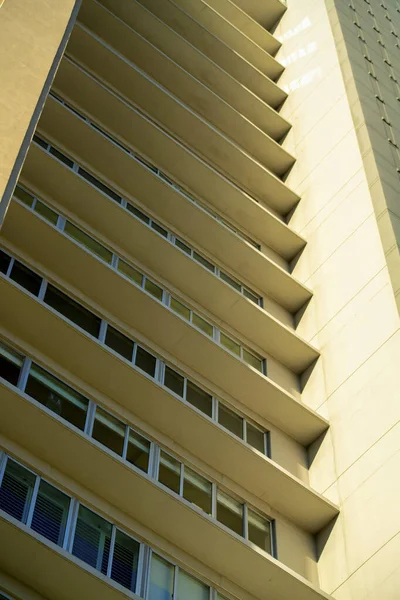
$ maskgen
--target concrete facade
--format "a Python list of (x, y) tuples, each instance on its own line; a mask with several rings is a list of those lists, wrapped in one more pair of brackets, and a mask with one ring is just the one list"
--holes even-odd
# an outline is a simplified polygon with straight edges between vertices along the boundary
[[(0, 600), (66, 600), (75, 597), (214, 600), (342, 600), (397, 599), (400, 591), (398, 550), (398, 434), (397, 371), (399, 348), (397, 204), (400, 149), (396, 72), (400, 9), (375, 1), (258, 0), (83, 0), (78, 15), (75, 1), (48, 4), (6, 0), (0, 11), (0, 27), (19, 49), (2, 67), (8, 83), (0, 94), (0, 124), (4, 123), (3, 213), (8, 206), (1, 233), (0, 539)], [(41, 37), (40, 53), (31, 40)]]

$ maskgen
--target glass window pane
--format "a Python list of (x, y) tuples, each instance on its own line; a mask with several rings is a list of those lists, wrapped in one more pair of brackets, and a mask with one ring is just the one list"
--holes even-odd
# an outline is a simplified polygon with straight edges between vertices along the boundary
[(15, 189), (14, 194), (19, 200), (25, 204), (31, 208), (34, 200), (34, 196), (26, 190), (21, 187), (17, 185)]
[(183, 304), (175, 298), (171, 296), (170, 303), (170, 308), (175, 312), (185, 319), (188, 320), (190, 319), (190, 313), (191, 313), (190, 309)]
[(174, 566), (169, 563), (160, 557), (153, 553), (151, 561), (149, 600), (172, 600), (173, 593), (174, 571)]
[(220, 278), (224, 281), (229, 285), (238, 291), (241, 292), (242, 288), (241, 284), (240, 284), (223, 271), (220, 271)]
[(265, 433), (261, 430), (247, 422), (246, 424), (247, 443), (264, 454), (265, 454)]
[(70, 222), (66, 221), (64, 229), (65, 233), (84, 246), (103, 260), (109, 264), (112, 262), (113, 253), (106, 248), (101, 244), (88, 235), (83, 231)]
[(144, 287), (146, 291), (147, 291), (153, 296), (159, 300), (162, 301), (163, 292), (162, 288), (157, 285), (153, 282), (147, 278), (146, 277)]
[(259, 371), (263, 373), (263, 359), (261, 359), (256, 356), (250, 352), (243, 348), (243, 359), (245, 362)]
[(175, 241), (175, 245), (187, 254), (190, 255), (191, 255), (192, 251), (190, 247), (180, 240), (176, 238)]
[(34, 134), (33, 139), (37, 144), (46, 149), (49, 147), (49, 144), (39, 136), (36, 134)]
[(0, 508), (19, 521), (26, 522), (36, 478), (34, 474), (8, 457), (5, 471), (0, 488)]
[(89, 400), (61, 381), (37, 365), (33, 364), (30, 370), (25, 390), (27, 394), (58, 415), (81, 430), (84, 429)]
[(127, 202), (127, 210), (137, 217), (139, 219), (147, 224), (151, 223), (150, 222), (150, 218), (138, 209), (131, 204)]
[(160, 234), (165, 237), (168, 237), (168, 231), (166, 230), (157, 223), (153, 221), (151, 223), (151, 227)]
[(74, 164), (73, 160), (72, 160), (64, 154), (51, 145), (49, 151), (52, 155), (53, 155), (58, 159), (69, 167), (72, 168)]
[(57, 311), (86, 331), (90, 334), (97, 338), (99, 334), (101, 319), (77, 302), (68, 297), (67, 295), (49, 284), (43, 301), (48, 304)]
[(128, 278), (136, 283), (141, 287), (142, 283), (143, 277), (141, 273), (132, 267), (127, 263), (121, 259), (119, 259), (118, 262), (118, 270), (128, 277)]
[(1, 250), (0, 251), (0, 272), (4, 274), (6, 274), (11, 260), (11, 257)]
[(148, 352), (139, 346), (137, 346), (135, 361), (135, 365), (139, 368), (153, 377), (154, 377), (156, 365), (156, 358)]
[(219, 402), (218, 407), (218, 422), (227, 429), (239, 437), (243, 439), (243, 419), (238, 415), (229, 409), (225, 406)]
[(130, 429), (129, 434), (128, 445), (127, 449), (126, 460), (137, 467), (145, 472), (148, 472), (150, 446), (150, 442), (136, 432)]
[(180, 471), (181, 463), (177, 460), (163, 451), (161, 449), (160, 455), (158, 481), (173, 491), (179, 494), (180, 490)]
[(55, 225), (57, 225), (56, 224), (58, 220), (58, 214), (53, 210), (43, 203), (41, 201), (37, 200), (34, 209), (35, 213), (36, 212), (40, 215), (45, 219)]
[(44, 481), (41, 480), (35, 506), (31, 525), (32, 529), (58, 545), (62, 545), (64, 538), (65, 530), (70, 502), (70, 498), (65, 493)]
[(223, 346), (231, 352), (238, 356), (240, 356), (240, 352), (241, 348), (240, 344), (239, 344), (229, 337), (222, 332), (220, 332), (220, 342), (222, 346)]
[(193, 258), (202, 265), (209, 270), (214, 273), (215, 271), (215, 266), (201, 255), (194, 251), (193, 254)]
[(124, 440), (126, 427), (122, 422), (99, 407), (97, 405), (96, 410), (95, 419), (93, 427), (92, 437), (117, 454), (121, 456), (123, 455)]
[(184, 478), (183, 497), (200, 508), (208, 514), (211, 514), (211, 503), (212, 485), (210, 481), (198, 474), (187, 466), (184, 466)]
[(209, 600), (209, 592), (210, 588), (206, 585), (193, 577), (181, 569), (179, 569), (178, 574), (177, 589), (176, 600)]
[(73, 544), (72, 554), (106, 575), (107, 570), (110, 546), (112, 526), (110, 523), (84, 506), (80, 505)]
[(217, 495), (217, 520), (233, 531), (242, 536), (243, 534), (243, 505), (232, 497), (218, 490)]
[(248, 509), (248, 539), (256, 545), (271, 554), (271, 524), (269, 520), (249, 508)]
[(254, 292), (251, 291), (246, 288), (243, 288), (243, 295), (247, 298), (253, 302), (258, 305), (261, 305), (260, 297)]
[(195, 313), (193, 311), (192, 316), (192, 323), (201, 330), (208, 335), (208, 336), (213, 337), (213, 325)]
[(168, 366), (166, 366), (165, 369), (164, 381), (164, 385), (177, 394), (183, 398), (184, 386), (184, 377), (179, 374)]
[(133, 350), (134, 346), (134, 342), (126, 336), (111, 326), (107, 324), (107, 328), (105, 340), (105, 344), (119, 354), (128, 360), (132, 361)]
[(1, 342), (0, 343), (0, 376), (6, 380), (13, 385), (17, 385), (20, 372), (23, 360), (23, 355), (18, 353), (11, 348)]
[(195, 384), (189, 380), (187, 380), (186, 395), (186, 399), (190, 404), (194, 406), (202, 412), (206, 414), (211, 417), (212, 415), (212, 396), (200, 388)]
[(78, 169), (78, 173), (87, 180), (103, 192), (108, 196), (119, 204), (121, 203), (121, 197), (115, 192), (110, 188), (103, 183), (98, 179), (80, 167)]
[(117, 529), (116, 534), (114, 550), (112, 559), (111, 578), (112, 579), (131, 591), (135, 591), (136, 584), (138, 563), (140, 544), (135, 540)]
[(11, 270), (10, 278), (27, 290), (36, 296), (38, 295), (42, 281), (42, 277), (37, 274), (33, 271), (18, 261), (16, 259)]

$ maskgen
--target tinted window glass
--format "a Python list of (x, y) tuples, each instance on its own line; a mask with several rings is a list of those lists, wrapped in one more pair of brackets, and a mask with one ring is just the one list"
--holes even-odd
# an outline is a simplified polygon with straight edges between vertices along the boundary
[(107, 329), (105, 341), (105, 344), (111, 348), (116, 352), (130, 361), (132, 360), (133, 350), (134, 346), (134, 342), (111, 326), (107, 324)]
[(11, 270), (10, 278), (20, 285), (28, 291), (37, 296), (39, 292), (42, 280), (42, 278), (30, 269), (18, 261), (16, 259)]
[(6, 275), (11, 259), (6, 253), (1, 250), (0, 251), (0, 272)]
[(139, 346), (138, 345), (136, 354), (135, 363), (138, 367), (153, 377), (154, 377), (156, 364), (156, 358), (148, 352)]
[(181, 463), (177, 460), (163, 451), (161, 451), (160, 454), (158, 481), (173, 491), (179, 494), (180, 490), (180, 471)]
[(95, 421), (93, 427), (92, 437), (117, 454), (121, 456), (123, 453), (125, 433), (126, 427), (120, 420), (98, 407), (96, 407)]
[(80, 304), (71, 299), (65, 294), (51, 285), (52, 284), (48, 284), (44, 300), (44, 301), (57, 311), (86, 331), (95, 337), (98, 338), (101, 323), (101, 319)]
[(4, 344), (0, 343), (0, 376), (6, 380), (13, 385), (17, 385), (22, 364), (23, 360), (23, 356), (15, 351)]
[(227, 429), (239, 437), (243, 439), (243, 419), (232, 411), (220, 403), (218, 405), (218, 422), (222, 425)]
[(201, 411), (211, 417), (212, 415), (212, 396), (200, 388), (188, 379), (187, 381), (186, 396), (186, 400)]
[(137, 467), (146, 472), (148, 471), (149, 459), (150, 446), (150, 442), (134, 431), (130, 429), (129, 434), (128, 447), (127, 449), (126, 460)]
[(177, 394), (183, 398), (184, 386), (184, 378), (179, 374), (167, 366), (165, 368), (164, 385)]

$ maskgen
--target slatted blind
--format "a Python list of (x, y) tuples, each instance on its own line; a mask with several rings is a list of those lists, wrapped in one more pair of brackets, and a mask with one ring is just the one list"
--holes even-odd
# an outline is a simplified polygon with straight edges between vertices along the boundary
[(125, 587), (132, 591), (135, 591), (140, 544), (122, 532), (117, 529), (113, 556), (112, 559), (111, 578)]
[(64, 538), (65, 528), (69, 509), (70, 499), (67, 495), (52, 486), (45, 481), (41, 481), (36, 501), (31, 525), (32, 529), (58, 545), (62, 545)]
[(5, 471), (0, 488), (0, 509), (22, 522), (26, 522), (36, 478), (34, 474), (11, 459), (8, 458)]

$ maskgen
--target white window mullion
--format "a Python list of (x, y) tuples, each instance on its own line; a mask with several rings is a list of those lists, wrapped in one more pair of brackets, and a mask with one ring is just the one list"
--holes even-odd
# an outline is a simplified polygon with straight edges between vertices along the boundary
[(22, 367), (19, 376), (17, 386), (23, 393), (25, 390), (29, 374), (30, 369), (32, 364), (32, 360), (30, 358), (26, 357), (23, 361)]
[(180, 480), (179, 491), (179, 495), (183, 498), (184, 479), (184, 464), (182, 461), (180, 464)]
[(2, 482), (4, 475), (7, 463), (8, 458), (5, 452), (1, 451), (0, 452), (0, 487), (1, 489)]
[(248, 540), (248, 508), (246, 503), (243, 503), (243, 530), (242, 534), (245, 539)]
[(26, 519), (25, 523), (27, 527), (31, 527), (32, 520), (35, 506), (39, 489), (41, 478), (37, 475), (36, 479), (32, 494), (30, 500), (30, 505), (28, 510)]
[(104, 344), (105, 342), (106, 334), (108, 323), (103, 319), (102, 318), (100, 325), (99, 333), (98, 338), (97, 338), (100, 343)]
[[(116, 533), (117, 529), (115, 525), (113, 525), (112, 528), (111, 538), (110, 543), (110, 547), (106, 575), (111, 578), (112, 566), (113, 557), (115, 545)], [(101, 568), (101, 564), (100, 562), (100, 566), (99, 571)]]
[(47, 280), (43, 278), (41, 284), (37, 298), (42, 301), (43, 301), (45, 296), (48, 284), (48, 282)]
[(78, 517), (79, 509), (79, 503), (77, 499), (73, 498), (71, 500), (69, 512), (67, 520), (65, 536), (64, 541), (63, 548), (72, 553)]
[(125, 425), (125, 431), (123, 449), (122, 453), (122, 457), (125, 461), (126, 460), (127, 452), (128, 451), (129, 437), (130, 427), (127, 425)]
[(11, 272), (15, 262), (15, 258), (13, 257), (12, 256), (7, 270), (5, 275), (9, 278), (11, 274)]
[(150, 565), (149, 558), (149, 547), (144, 545), (143, 543), (140, 543), (139, 549), (139, 553), (137, 571), (136, 583), (134, 593), (143, 598), (144, 598), (146, 593), (147, 583), (146, 579), (150, 570), (149, 565)]
[(67, 219), (63, 216), (62, 215), (58, 215), (57, 223), (56, 226), (60, 231), (64, 231)]
[(89, 402), (86, 418), (85, 424), (84, 431), (87, 435), (92, 436), (92, 433), (95, 419), (96, 407), (97, 406), (91, 399)]

